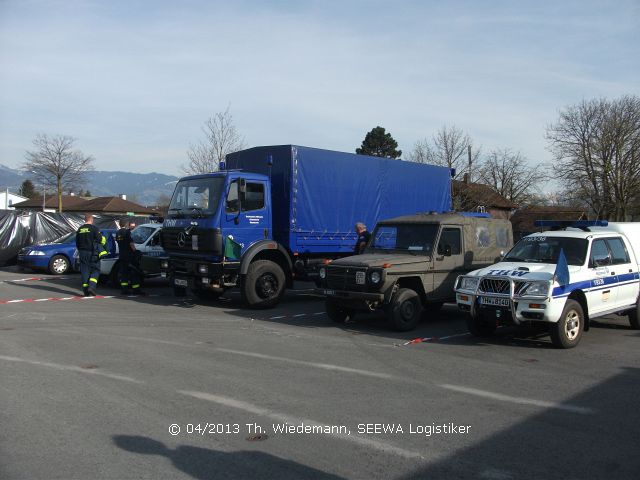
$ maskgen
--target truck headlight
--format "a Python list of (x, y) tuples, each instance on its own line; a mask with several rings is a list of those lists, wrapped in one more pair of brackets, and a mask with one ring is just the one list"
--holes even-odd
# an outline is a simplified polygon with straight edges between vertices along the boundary
[(521, 290), (520, 295), (528, 295), (543, 296), (547, 296), (549, 289), (549, 282), (530, 282)]
[(324, 280), (326, 278), (327, 274), (326, 267), (325, 268), (324, 266), (319, 268), (319, 277)]
[(198, 265), (198, 272), (201, 274), (207, 274), (208, 272), (208, 266), (203, 264), (199, 264), (201, 265)]
[(462, 277), (460, 280), (458, 288), (464, 290), (476, 290), (478, 286), (480, 279), (479, 277)]
[(28, 255), (39, 256), (43, 256), (46, 254), (43, 251), (33, 250), (31, 251), (30, 251)]
[(378, 284), (381, 280), (382, 276), (380, 271), (376, 270), (374, 270), (370, 275), (370, 279), (371, 283), (376, 284)]

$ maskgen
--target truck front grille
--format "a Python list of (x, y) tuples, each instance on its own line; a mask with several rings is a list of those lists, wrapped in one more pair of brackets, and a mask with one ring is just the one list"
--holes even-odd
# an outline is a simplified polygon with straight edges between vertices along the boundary
[(339, 290), (362, 291), (366, 291), (367, 288), (366, 283), (362, 284), (356, 283), (356, 273), (361, 271), (360, 276), (364, 274), (366, 279), (366, 268), (334, 266), (329, 266), (327, 270), (327, 284), (328, 288)]
[(497, 294), (510, 295), (510, 280), (494, 279), (486, 278), (481, 280), (480, 284), (478, 289), (480, 293), (486, 293)]
[(185, 228), (169, 227), (164, 227), (161, 231), (162, 246), (166, 252), (192, 252), (221, 254), (221, 241), (219, 229), (212, 229), (196, 228), (189, 231), (189, 234), (185, 234)]

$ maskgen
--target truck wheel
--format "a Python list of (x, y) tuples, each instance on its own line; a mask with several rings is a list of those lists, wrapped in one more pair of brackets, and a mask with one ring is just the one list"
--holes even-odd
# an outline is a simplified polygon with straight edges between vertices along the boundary
[(69, 260), (63, 255), (56, 255), (50, 260), (49, 264), (48, 269), (51, 274), (57, 275), (61, 275), (68, 272), (70, 265)]
[(550, 325), (550, 334), (553, 345), (557, 348), (561, 348), (565, 349), (575, 347), (579, 342), (582, 334), (584, 322), (584, 314), (581, 305), (575, 300), (569, 299), (566, 303), (559, 321)]
[(475, 315), (469, 315), (466, 320), (468, 329), (470, 333), (474, 336), (479, 337), (487, 337), (492, 336), (495, 332), (497, 328), (497, 324), (495, 320), (488, 319), (480, 313), (476, 313)]
[(394, 328), (398, 331), (408, 331), (413, 329), (418, 325), (422, 312), (422, 308), (419, 296), (415, 291), (407, 288), (400, 288), (396, 294), (392, 302), (390, 319)]
[(325, 309), (328, 316), (331, 320), (337, 323), (345, 323), (349, 319), (353, 318), (354, 314), (351, 310), (342, 306), (338, 303), (334, 301), (327, 299), (325, 302)]
[(285, 276), (281, 267), (272, 261), (266, 260), (258, 260), (251, 264), (245, 277), (243, 282), (242, 289), (243, 300), (251, 307), (256, 308), (268, 308), (276, 305), (280, 300), (284, 293), (285, 285)]
[(634, 309), (630, 310), (628, 316), (630, 325), (632, 329), (636, 330), (640, 329), (640, 297), (637, 301), (636, 306)]

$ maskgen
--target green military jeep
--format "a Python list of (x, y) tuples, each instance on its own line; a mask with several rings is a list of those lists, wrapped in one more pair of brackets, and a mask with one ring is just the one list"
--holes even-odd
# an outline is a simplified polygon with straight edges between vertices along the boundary
[(329, 317), (336, 322), (344, 322), (352, 317), (359, 311), (367, 312), (383, 309), (394, 328), (400, 331), (407, 331), (416, 327), (423, 312), (437, 312), (445, 302), (455, 302), (454, 284), (457, 276), (495, 263), (514, 244), (510, 221), (477, 214), (430, 214), (426, 213), (400, 217), (378, 222), (364, 253), (336, 260), (318, 269), (323, 286), (318, 291), (326, 296), (326, 310)]

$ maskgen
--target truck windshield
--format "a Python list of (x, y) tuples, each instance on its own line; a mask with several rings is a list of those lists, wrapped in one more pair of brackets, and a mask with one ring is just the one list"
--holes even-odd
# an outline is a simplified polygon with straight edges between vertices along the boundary
[(433, 247), (438, 229), (438, 224), (406, 224), (390, 225), (386, 224), (377, 226), (374, 232), (372, 241), (368, 250), (387, 250), (406, 251), (418, 255), (431, 255), (433, 251)]
[(169, 209), (169, 216), (190, 216), (197, 217), (214, 214), (217, 210), (225, 181), (224, 177), (209, 177), (179, 181), (174, 192)]
[(556, 264), (561, 250), (562, 249), (569, 265), (584, 265), (588, 246), (588, 241), (585, 239), (565, 237), (541, 236), (529, 236), (521, 239), (504, 258), (503, 261), (543, 263)]

